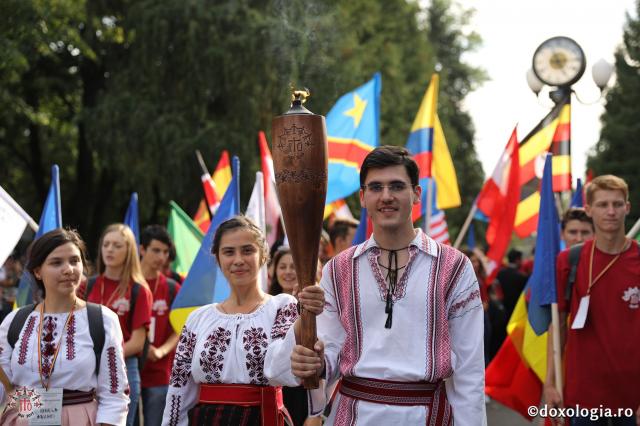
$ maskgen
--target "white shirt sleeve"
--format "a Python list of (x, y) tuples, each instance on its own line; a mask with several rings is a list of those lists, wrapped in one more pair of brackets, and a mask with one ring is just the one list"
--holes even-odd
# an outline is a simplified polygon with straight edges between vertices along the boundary
[[(8, 343), (8, 333), (9, 327), (17, 311), (15, 310), (8, 314), (5, 318), (0, 326), (0, 366), (8, 378), (10, 382), (13, 382), (13, 376), (11, 368), (11, 359), (13, 350)], [(0, 385), (0, 402), (5, 400), (7, 394), (4, 386)]]
[(180, 336), (175, 355), (166, 400), (162, 424), (164, 426), (174, 425), (179, 426), (188, 426), (188, 411), (195, 406), (198, 401), (199, 384), (195, 382), (192, 373), (192, 362), (194, 358), (194, 350), (197, 340), (196, 333), (192, 330), (194, 322), (193, 317), (197, 311), (189, 316)]
[(123, 336), (117, 315), (107, 307), (101, 306), (105, 333), (105, 341), (100, 360), (100, 367), (98, 375), (96, 394), (98, 405), (96, 423), (101, 424), (123, 425), (126, 423), (127, 409), (130, 400), (128, 394), (128, 382), (126, 372), (123, 348)]
[(484, 326), (484, 317), (479, 292), (478, 283), (468, 258), (462, 275), (456, 286), (448, 307), (448, 318), (452, 357), (453, 376), (445, 381), (447, 396), (453, 411), (454, 422), (456, 426), (487, 425), (484, 392), (484, 344), (483, 340)]

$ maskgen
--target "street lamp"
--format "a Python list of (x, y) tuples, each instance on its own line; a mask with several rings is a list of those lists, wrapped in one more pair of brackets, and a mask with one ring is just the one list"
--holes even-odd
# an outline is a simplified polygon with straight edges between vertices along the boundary
[[(568, 37), (558, 36), (544, 41), (536, 50), (533, 56), (532, 68), (527, 71), (526, 80), (530, 88), (537, 96), (545, 85), (555, 89), (549, 92), (550, 97), (556, 104), (569, 93), (575, 93), (571, 87), (575, 83), (582, 77), (586, 68), (586, 58), (584, 52), (577, 42)], [(600, 88), (601, 96), (591, 104), (596, 102), (602, 97), (602, 93), (613, 73), (613, 66), (603, 59), (599, 59), (592, 67), (592, 77), (595, 84)], [(582, 101), (576, 93), (577, 100), (584, 104), (589, 104)]]

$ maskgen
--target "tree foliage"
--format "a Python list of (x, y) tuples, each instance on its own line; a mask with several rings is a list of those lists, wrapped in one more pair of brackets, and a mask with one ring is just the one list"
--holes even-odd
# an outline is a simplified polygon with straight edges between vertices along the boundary
[(640, 122), (638, 118), (640, 114), (640, 19), (640, 1), (636, 4), (636, 16), (627, 15), (627, 20), (624, 31), (623, 44), (617, 51), (615, 57), (616, 83), (607, 93), (605, 111), (601, 118), (602, 126), (600, 138), (587, 162), (588, 168), (593, 169), (594, 175), (613, 174), (624, 179), (629, 186), (632, 209), (626, 224), (631, 227), (640, 216), (640, 194), (638, 190), (640, 186), (640, 176), (637, 171), (640, 157), (640, 145), (637, 141), (640, 134)]
[[(174, 199), (188, 211), (194, 211), (201, 196), (199, 171), (193, 151), (199, 149), (211, 168), (224, 148), (241, 158), (242, 195), (246, 203), (258, 164), (257, 131), (270, 129), (271, 118), (287, 110), (290, 84), (311, 87), (310, 110), (325, 115), (338, 97), (368, 80), (378, 70), (383, 76), (381, 123), (381, 143), (404, 145), (420, 101), (437, 62), (442, 67), (440, 113), (461, 183), (464, 200), (471, 200), (478, 191), (482, 175), (473, 145), (473, 129), (469, 115), (462, 108), (463, 97), (483, 80), (482, 72), (464, 63), (461, 55), (477, 46), (478, 36), (465, 31), (470, 15), (464, 11), (454, 15), (447, 0), (435, 0), (426, 12), (416, 2), (401, 0), (371, 2), (366, 0), (311, 2), (299, 0), (154, 0), (101, 2), (94, 0), (7, 0), (0, 3), (0, 162), (0, 184), (37, 220), (49, 183), (49, 166), (57, 162), (61, 169), (63, 222), (78, 229), (93, 244), (106, 223), (122, 220), (131, 191), (139, 192), (141, 223), (165, 222), (169, 199)], [(462, 221), (463, 212), (451, 214), (454, 224)]]

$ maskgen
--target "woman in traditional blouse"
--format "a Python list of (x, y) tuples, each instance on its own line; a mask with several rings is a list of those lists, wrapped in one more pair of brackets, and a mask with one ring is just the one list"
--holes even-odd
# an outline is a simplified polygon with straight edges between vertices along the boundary
[[(286, 294), (272, 296), (264, 293), (259, 286), (260, 267), (267, 261), (268, 252), (264, 236), (259, 228), (250, 220), (243, 216), (237, 216), (221, 224), (215, 233), (212, 252), (230, 286), (230, 296), (222, 302), (203, 306), (190, 315), (182, 331), (174, 361), (162, 425), (281, 425), (285, 423), (281, 389), (269, 386), (263, 370), (270, 342), (282, 338), (298, 318), (297, 301), (293, 296)], [(316, 314), (321, 312), (325, 301), (322, 290), (315, 285), (299, 292), (299, 299), (304, 308)]]
[(118, 316), (124, 339), (124, 353), (130, 390), (130, 398), (129, 411), (127, 418), (127, 426), (132, 426), (134, 422), (141, 388), (139, 359), (143, 351), (151, 318), (152, 296), (141, 270), (135, 237), (130, 228), (123, 224), (117, 223), (109, 226), (105, 229), (100, 239), (99, 248), (100, 252), (96, 264), (100, 275), (89, 280), (85, 292), (87, 301), (101, 304), (113, 310)]
[[(89, 308), (101, 315), (103, 345), (101, 351), (94, 351), (94, 341), (90, 333), (90, 316), (96, 329), (95, 315), (91, 317), (86, 303), (75, 295), (80, 282), (85, 264), (85, 245), (75, 231), (59, 229), (44, 234), (31, 246), (27, 268), (44, 294), (44, 300), (35, 306), (29, 305), (9, 314), (0, 326), (0, 365), (16, 389), (21, 392), (36, 389), (36, 395), (32, 394), (29, 399), (34, 409), (37, 399), (50, 412), (57, 407), (45, 400), (41, 387), (52, 393), (63, 388), (62, 411), (58, 424), (80, 426), (101, 424), (106, 425), (124, 425), (129, 401), (127, 394), (128, 385), (122, 348), (123, 339), (117, 316), (108, 309), (94, 305)], [(0, 425), (28, 425), (29, 418), (39, 414), (20, 406), (18, 394), (9, 397), (2, 391), (3, 398), (10, 408), (0, 417)], [(11, 345), (11, 325), (15, 320), (17, 325), (22, 316), (23, 322)]]

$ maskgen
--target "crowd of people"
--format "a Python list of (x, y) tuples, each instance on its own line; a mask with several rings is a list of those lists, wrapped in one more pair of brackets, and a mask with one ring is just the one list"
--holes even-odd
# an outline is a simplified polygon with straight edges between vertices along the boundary
[[(89, 270), (85, 244), (76, 231), (61, 228), (42, 235), (30, 245), (24, 269), (33, 275), (37, 287), (35, 303), (14, 310), (15, 290), (23, 268), (18, 256), (11, 256), (0, 271), (3, 321), (0, 327), (0, 365), (6, 374), (1, 395), (6, 405), (0, 424), (30, 424), (16, 400), (20, 389), (39, 389), (42, 404), (57, 416), (53, 424), (72, 425), (333, 425), (364, 425), (390, 423), (445, 425), (485, 425), (484, 369), (504, 341), (506, 324), (526, 285), (533, 263), (512, 249), (495, 280), (488, 281), (483, 252), (477, 248), (462, 252), (434, 241), (411, 223), (412, 207), (421, 200), (417, 165), (405, 148), (385, 146), (372, 150), (361, 165), (359, 202), (368, 210), (374, 234), (362, 244), (352, 245), (358, 222), (352, 219), (336, 219), (320, 241), (318, 285), (299, 289), (292, 252), (285, 244), (268, 247), (263, 232), (248, 218), (238, 215), (218, 225), (210, 251), (229, 284), (230, 294), (225, 300), (202, 306), (191, 313), (179, 334), (173, 330), (168, 317), (183, 279), (168, 268), (175, 249), (166, 228), (153, 224), (142, 229), (139, 246), (131, 229), (121, 223), (108, 226), (101, 235), (94, 273)], [(598, 177), (586, 187), (586, 208), (568, 210), (561, 221), (562, 237), (567, 248), (557, 258), (561, 350), (566, 384), (561, 391), (555, 384), (553, 351), (549, 344), (544, 402), (554, 407), (626, 410), (611, 420), (615, 426), (640, 424), (640, 284), (640, 250), (637, 242), (624, 237), (624, 220), (630, 209), (625, 181), (611, 175)], [(301, 345), (301, 309), (317, 315), (317, 342), (312, 350)], [(578, 411), (570, 421), (572, 425), (608, 424)], [(304, 379), (317, 377), (321, 386), (310, 391), (300, 385)], [(261, 286), (263, 266), (268, 266), (268, 287)]]

